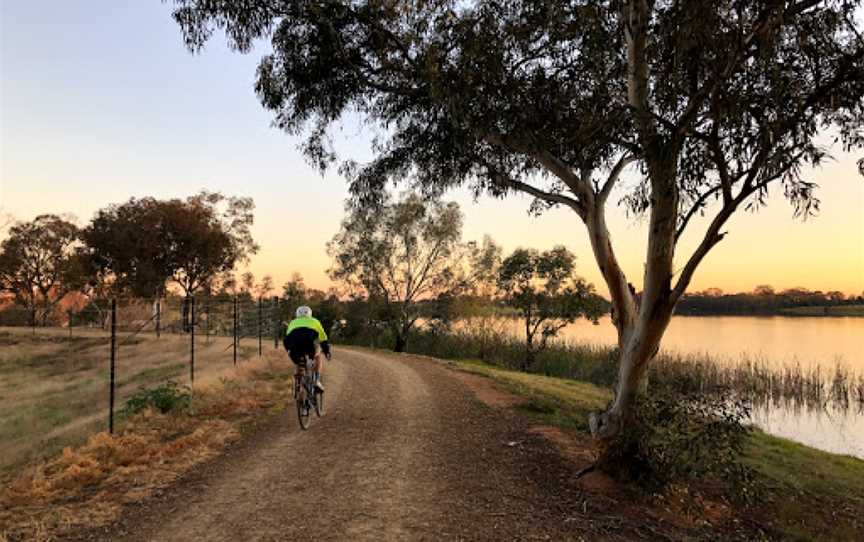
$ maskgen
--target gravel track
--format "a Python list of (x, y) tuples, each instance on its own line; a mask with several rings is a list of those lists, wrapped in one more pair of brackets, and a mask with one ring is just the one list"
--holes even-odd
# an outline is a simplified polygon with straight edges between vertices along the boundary
[(214, 462), (194, 471), (168, 492), (129, 509), (114, 527), (88, 535), (91, 539), (180, 541), (303, 540), (559, 540), (640, 538), (639, 534), (613, 521), (598, 521), (572, 477), (575, 467), (561, 457), (549, 440), (529, 431), (526, 420), (510, 410), (490, 407), (477, 400), (472, 392), (445, 364), (420, 358), (344, 348), (337, 351), (325, 374), (327, 412), (323, 418), (314, 418), (308, 431), (300, 431), (293, 409), (265, 425)]

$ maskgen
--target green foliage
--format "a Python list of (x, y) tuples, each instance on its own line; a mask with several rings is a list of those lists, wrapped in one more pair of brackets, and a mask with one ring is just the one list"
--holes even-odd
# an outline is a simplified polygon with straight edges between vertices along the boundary
[(80, 231), (74, 224), (56, 215), (44, 214), (29, 222), (18, 222), (11, 226), (6, 237), (0, 245), (0, 293), (7, 291), (11, 293), (15, 303), (29, 311), (32, 324), (41, 323), (46, 324), (55, 305), (68, 294), (83, 285), (83, 270), (78, 253)]
[(214, 281), (216, 277), (232, 270), (237, 263), (243, 262), (258, 249), (251, 236), (254, 204), (250, 198), (229, 197), (205, 191), (185, 199), (158, 200), (151, 197), (131, 200), (99, 210), (89, 226), (82, 232), (87, 248), (87, 261), (95, 288), (109, 284), (114, 293), (124, 291), (147, 298), (164, 293), (166, 281), (171, 280), (181, 287), (185, 293), (191, 294)]
[(379, 205), (357, 203), (348, 205), (348, 215), (343, 221), (340, 230), (328, 244), (328, 252), (334, 261), (329, 277), (343, 285), (353, 294), (380, 302), (379, 316), (394, 331), (396, 350), (403, 350), (408, 333), (420, 316), (419, 304), (423, 299), (448, 297), (464, 289), (467, 281), (463, 261), (465, 247), (462, 243), (462, 213), (456, 202), (444, 202), (438, 199), (426, 200), (415, 194), (410, 194), (397, 201), (386, 201)]
[[(596, 323), (605, 308), (602, 299), (594, 293), (593, 286), (574, 274), (575, 256), (563, 246), (557, 246), (551, 250), (542, 252), (532, 249), (517, 249), (501, 263), (498, 275), (498, 285), (504, 296), (505, 302), (522, 313), (526, 337), (524, 368), (529, 368), (534, 362), (537, 352), (545, 349), (549, 339), (555, 337), (563, 327), (581, 317), (589, 318)], [(539, 345), (536, 339), (539, 332)]]
[(813, 291), (803, 288), (791, 288), (776, 292), (770, 285), (759, 285), (751, 292), (743, 292), (728, 294), (717, 288), (710, 288), (703, 291), (685, 294), (676, 306), (675, 312), (679, 314), (694, 315), (736, 314), (749, 315), (781, 314), (810, 316), (855, 314), (856, 308), (860, 314), (860, 304), (864, 301), (864, 297), (848, 296), (838, 291)]
[(728, 484), (736, 497), (746, 502), (754, 499), (758, 490), (752, 471), (744, 462), (745, 447), (749, 441), (751, 430), (748, 424), (749, 410), (746, 402), (736, 399), (732, 393), (713, 393), (685, 394), (660, 384), (651, 388), (648, 395), (640, 398), (632, 421), (616, 440), (608, 443), (599, 467), (618, 477), (632, 480), (649, 490), (656, 491), (672, 483), (713, 477)]
[(146, 388), (142, 387), (131, 397), (127, 401), (122, 412), (126, 416), (130, 416), (148, 408), (152, 408), (162, 413), (179, 412), (186, 410), (190, 406), (192, 397), (190, 388), (179, 384), (174, 381), (170, 381), (155, 388)]
[(816, 2), (739, 2), (734, 0), (642, 3), (583, 0), (567, 2), (401, 2), (312, 0), (277, 4), (264, 0), (248, 0), (241, 9), (230, 2), (176, 0), (175, 18), (191, 51), (201, 50), (216, 28), (223, 29), (231, 47), (247, 53), (258, 39), (269, 39), (270, 51), (260, 60), (255, 87), (262, 105), (273, 113), (275, 124), (290, 133), (308, 135), (304, 150), (314, 164), (324, 169), (337, 158), (328, 144), (328, 128), (359, 111), (370, 125), (388, 126), (387, 136), (375, 145), (375, 158), (361, 166), (349, 162), (343, 167), (357, 196), (368, 197), (385, 189), (389, 180), (411, 178), (432, 193), (466, 182), (497, 197), (520, 189), (537, 198), (536, 210), (563, 204), (582, 214), (594, 204), (586, 192), (601, 192), (592, 171), (610, 171), (620, 156), (635, 152), (647, 173), (629, 187), (623, 203), (640, 213), (670, 198), (651, 198), (652, 184), (671, 171), (681, 218), (703, 209), (718, 196), (757, 206), (767, 198), (767, 183), (784, 183), (783, 193), (803, 212), (817, 204), (804, 166), (824, 160), (826, 150), (815, 142), (821, 130), (832, 126), (848, 150), (864, 146), (860, 128), (864, 114), (860, 1)]

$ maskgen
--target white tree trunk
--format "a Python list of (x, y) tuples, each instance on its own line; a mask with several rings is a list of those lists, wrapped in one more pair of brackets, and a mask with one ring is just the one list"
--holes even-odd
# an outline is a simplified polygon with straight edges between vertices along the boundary
[(610, 236), (605, 223), (603, 200), (597, 203), (586, 220), (595, 257), (610, 291), (618, 334), (619, 360), (618, 374), (614, 389), (614, 400), (605, 412), (592, 414), (588, 422), (593, 435), (602, 441), (611, 442), (620, 436), (634, 416), (634, 403), (639, 394), (646, 392), (648, 364), (655, 356), (670, 320), (675, 301), (671, 288), (677, 212), (677, 193), (674, 168), (660, 166), (648, 169), (652, 179), (652, 201), (643, 291), (637, 301), (634, 289), (628, 282), (614, 255)]
[(654, 358), (659, 348), (660, 342), (671, 318), (671, 309), (662, 309), (642, 312), (632, 328), (623, 333), (627, 338), (624, 345), (620, 348), (618, 374), (614, 390), (614, 400), (606, 411), (592, 414), (589, 419), (589, 425), (594, 436), (602, 441), (612, 441), (622, 434), (635, 414), (634, 404), (638, 396), (645, 393), (647, 388), (647, 371), (649, 362)]

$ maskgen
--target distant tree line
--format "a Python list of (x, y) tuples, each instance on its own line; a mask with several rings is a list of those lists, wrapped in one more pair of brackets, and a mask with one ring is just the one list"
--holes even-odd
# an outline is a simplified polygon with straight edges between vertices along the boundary
[(813, 291), (803, 288), (792, 288), (779, 291), (768, 285), (757, 286), (752, 292), (728, 294), (717, 288), (710, 288), (700, 292), (684, 294), (676, 309), (676, 314), (685, 315), (763, 315), (782, 314), (784, 310), (799, 307), (828, 307), (864, 304), (864, 294), (847, 296), (840, 291)]

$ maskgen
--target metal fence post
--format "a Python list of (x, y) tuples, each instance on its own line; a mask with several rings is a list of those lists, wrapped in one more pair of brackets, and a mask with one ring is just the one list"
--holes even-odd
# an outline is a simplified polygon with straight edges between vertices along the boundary
[(73, 312), (70, 308), (67, 312), (68, 320), (68, 324), (69, 336), (70, 340), (72, 338), (72, 334), (73, 320), (72, 321)]
[(235, 294), (234, 298), (233, 311), (233, 362), (236, 367), (237, 362), (238, 322), (238, 308), (237, 297)]
[(210, 304), (210, 298), (209, 293), (205, 299), (205, 311), (206, 315), (205, 326), (205, 344), (209, 344), (209, 334)]
[(157, 299), (156, 306), (156, 331), (157, 339), (161, 337), (161, 301)]
[(116, 299), (112, 299), (111, 306), (110, 348), (110, 385), (109, 408), (109, 433), (113, 434), (114, 430), (114, 415), (115, 393), (115, 373), (116, 351)]
[(276, 349), (278, 349), (279, 328), (279, 300), (278, 296), (274, 296), (273, 303), (273, 325), (274, 347)]
[(196, 324), (195, 301), (194, 296), (189, 298), (191, 318), (190, 325), (190, 368), (190, 387), (194, 386), (194, 381), (195, 375), (194, 371), (195, 355), (195, 330)]
[(261, 357), (262, 355), (262, 331), (263, 309), (263, 301), (261, 297), (259, 297), (258, 306), (258, 356)]

